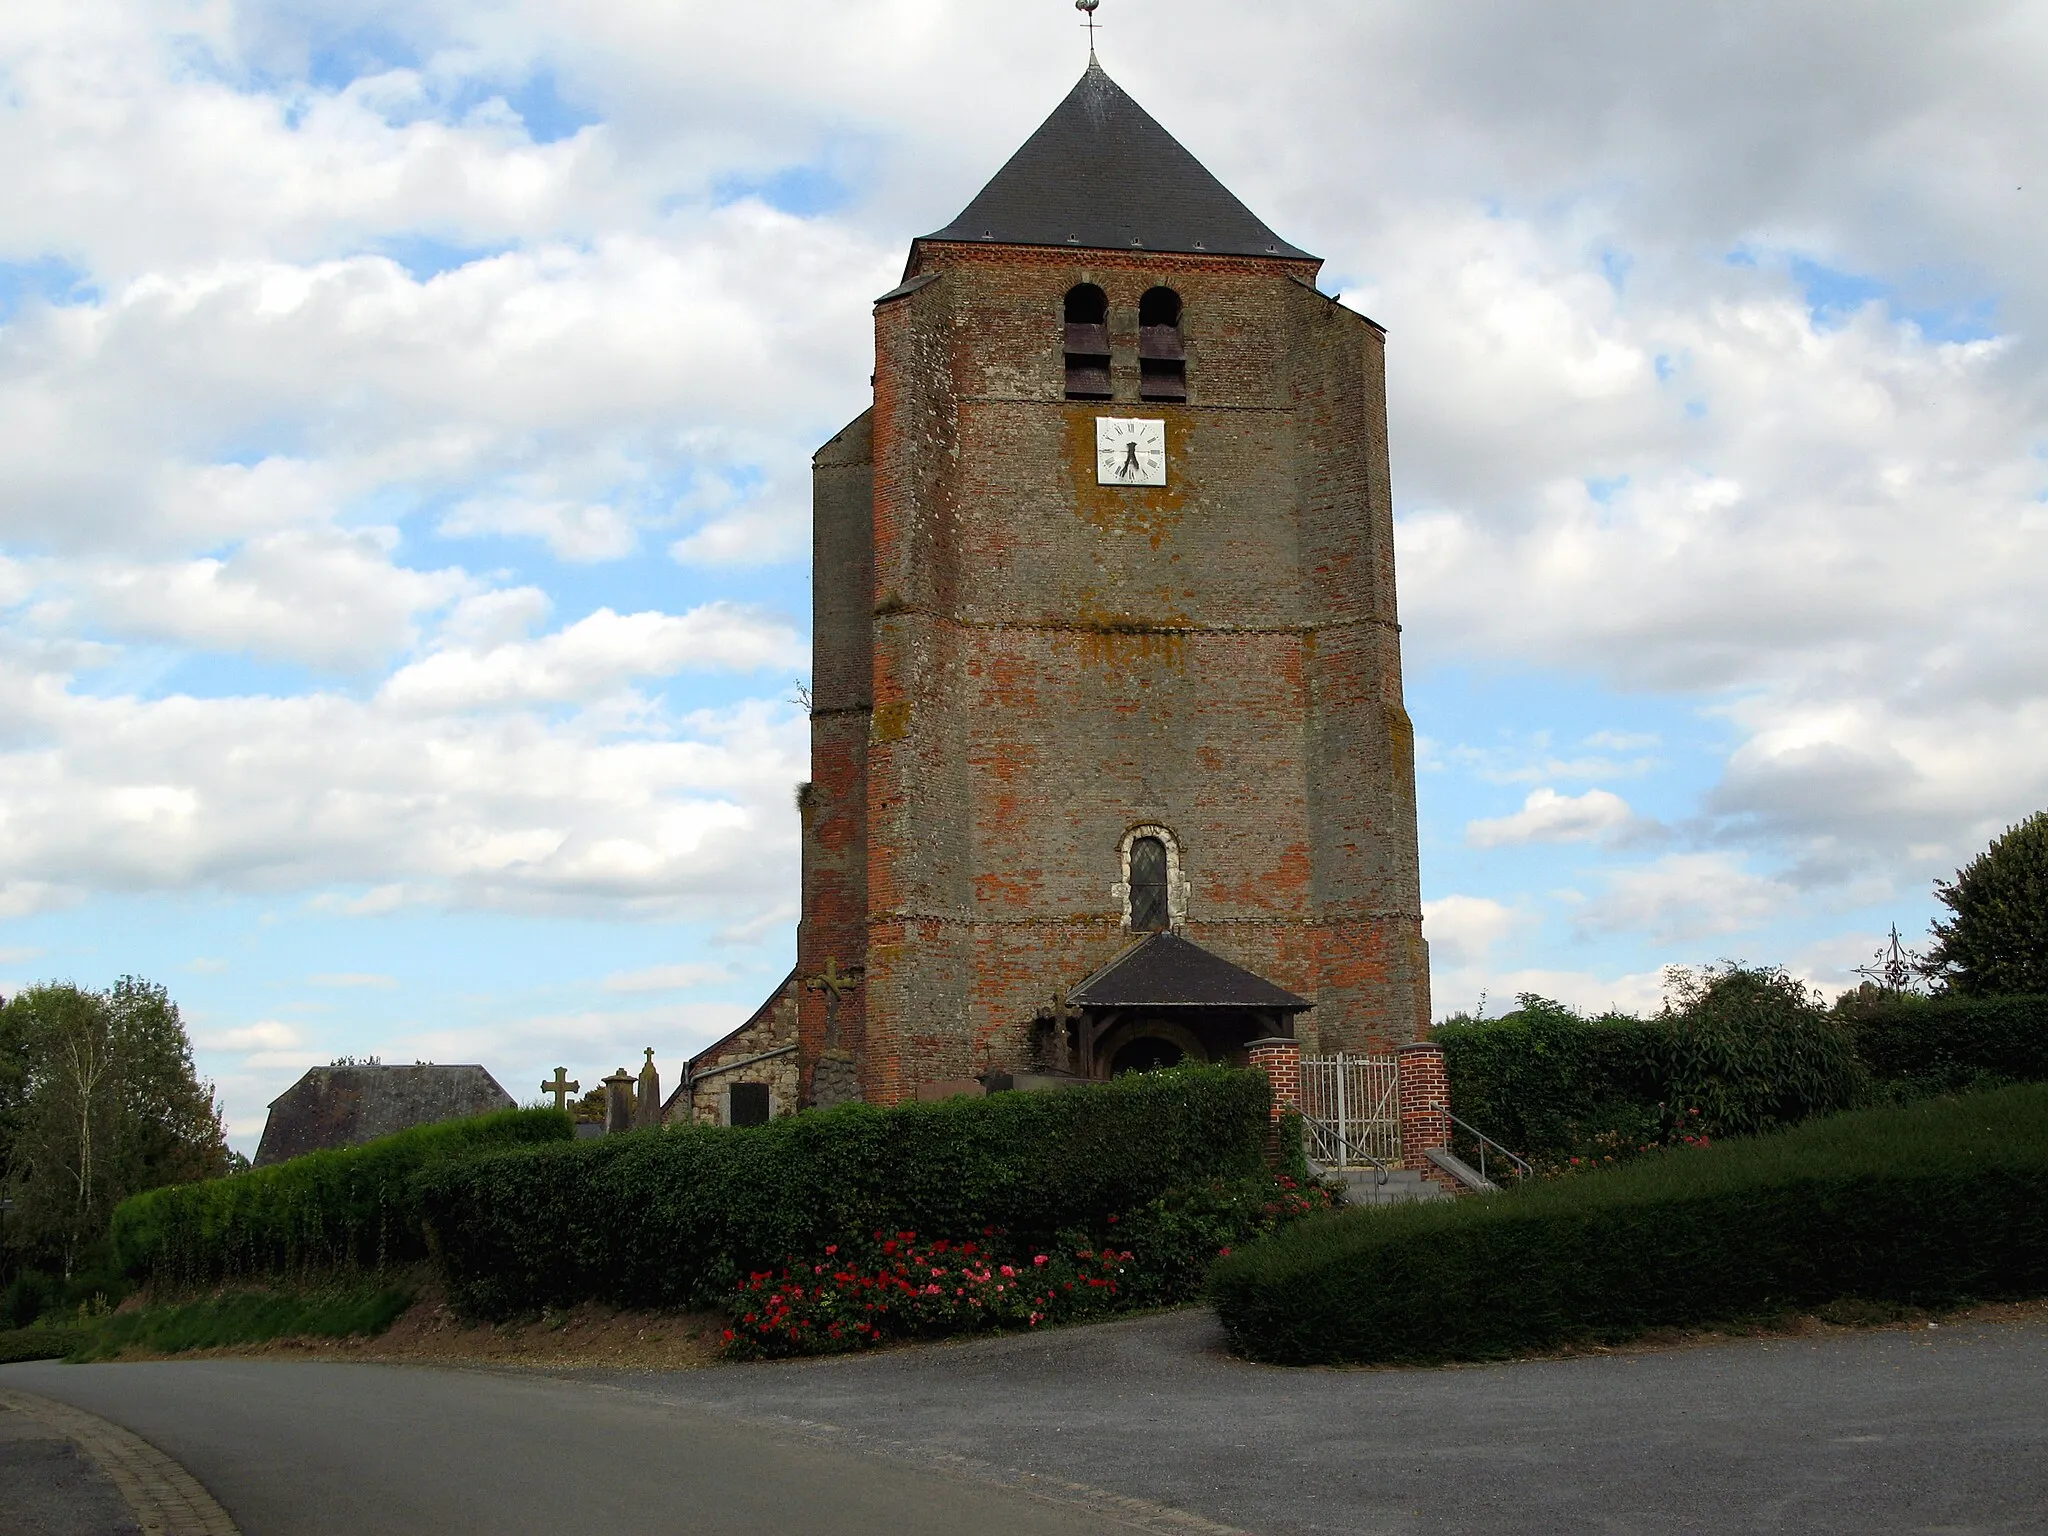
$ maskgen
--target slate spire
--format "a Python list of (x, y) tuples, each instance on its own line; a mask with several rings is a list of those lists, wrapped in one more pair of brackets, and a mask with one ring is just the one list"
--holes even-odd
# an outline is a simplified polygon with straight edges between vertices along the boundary
[(1316, 260), (1275, 234), (1091, 59), (1086, 71), (1067, 97), (952, 223), (924, 239)]

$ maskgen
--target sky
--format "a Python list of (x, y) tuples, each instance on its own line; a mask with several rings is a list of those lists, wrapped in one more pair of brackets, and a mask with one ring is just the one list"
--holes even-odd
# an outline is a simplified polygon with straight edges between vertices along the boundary
[[(748, 1014), (792, 963), (808, 641), (808, 455), (865, 404), (873, 297), (894, 285), (911, 237), (945, 224), (1072, 86), (1087, 50), (1068, 0), (611, 0), (104, 0), (0, 11), (0, 987), (142, 974), (171, 988), (244, 1152), (277, 1092), (335, 1056), (485, 1063), (522, 1102), (556, 1064), (587, 1084), (653, 1045), (667, 1070)], [(1466, 0), (1105, 0), (1099, 51), (1109, 71), (1281, 235), (1327, 258), (1322, 286), (1385, 326), (1407, 692), (1418, 733), (1423, 887), (1438, 1017), (1537, 991), (1587, 1008), (1655, 1006), (1662, 966), (1742, 958), (1841, 988), (1893, 924), (1922, 939), (1940, 878), (2048, 795), (2048, 4)]]

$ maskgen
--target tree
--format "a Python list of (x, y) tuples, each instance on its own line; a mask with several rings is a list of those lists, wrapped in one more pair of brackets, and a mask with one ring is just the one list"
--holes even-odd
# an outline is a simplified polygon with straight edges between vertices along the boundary
[(210, 1085), (198, 1081), (178, 1009), (162, 986), (126, 976), (105, 993), (54, 982), (26, 989), (0, 1008), (0, 1149), (4, 1156), (5, 1186), (14, 1206), (5, 1232), (11, 1260), (55, 1267), (68, 1277), (83, 1251), (104, 1234), (114, 1204), (139, 1190), (226, 1173), (229, 1164), (223, 1129)]
[(1933, 923), (1934, 943), (1928, 959), (1929, 973), (1957, 992), (1970, 996), (2048, 992), (2048, 811), (2042, 811), (2009, 828), (1949, 881), (1936, 881), (1936, 896), (1953, 917)]

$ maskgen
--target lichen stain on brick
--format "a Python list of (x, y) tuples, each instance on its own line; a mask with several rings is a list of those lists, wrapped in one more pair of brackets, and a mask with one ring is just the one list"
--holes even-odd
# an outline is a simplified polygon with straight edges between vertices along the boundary
[[(1184, 409), (1153, 404), (1097, 402), (1089, 404), (1072, 403), (1065, 407), (1065, 459), (1070, 474), (1076, 515), (1118, 541), (1141, 535), (1157, 551), (1180, 524), (1185, 513), (1191, 475), (1189, 447), (1191, 436), (1186, 428)], [(1111, 415), (1164, 420), (1167, 440), (1168, 482), (1164, 487), (1136, 487), (1098, 484), (1097, 474), (1096, 419)]]
[(900, 742), (907, 736), (912, 715), (912, 706), (910, 700), (896, 700), (876, 706), (872, 717), (871, 740), (877, 743)]

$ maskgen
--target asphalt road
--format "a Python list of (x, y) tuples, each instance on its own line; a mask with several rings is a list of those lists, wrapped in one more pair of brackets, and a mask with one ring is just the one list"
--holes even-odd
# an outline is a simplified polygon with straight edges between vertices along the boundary
[(2035, 1532), (2048, 1526), (2048, 1324), (1983, 1324), (1437, 1371), (1287, 1371), (1228, 1360), (1207, 1315), (1185, 1313), (1048, 1334), (821, 1362), (672, 1373), (535, 1374), (264, 1361), (0, 1368), (0, 1384), (64, 1399), (134, 1429), (185, 1463), (253, 1536), (275, 1533), (510, 1532), (632, 1528), (654, 1532), (1251, 1530), (1257, 1532)]
[(753, 1430), (701, 1409), (537, 1374), (350, 1364), (208, 1360), (90, 1366), (43, 1363), (0, 1367), (0, 1384), (72, 1404), (132, 1430), (178, 1461), (227, 1509), (244, 1536), (556, 1536), (585, 1531), (797, 1536), (916, 1535), (986, 1531), (1053, 1536), (1130, 1530), (1089, 1510), (974, 1479), (819, 1444), (814, 1437)]

